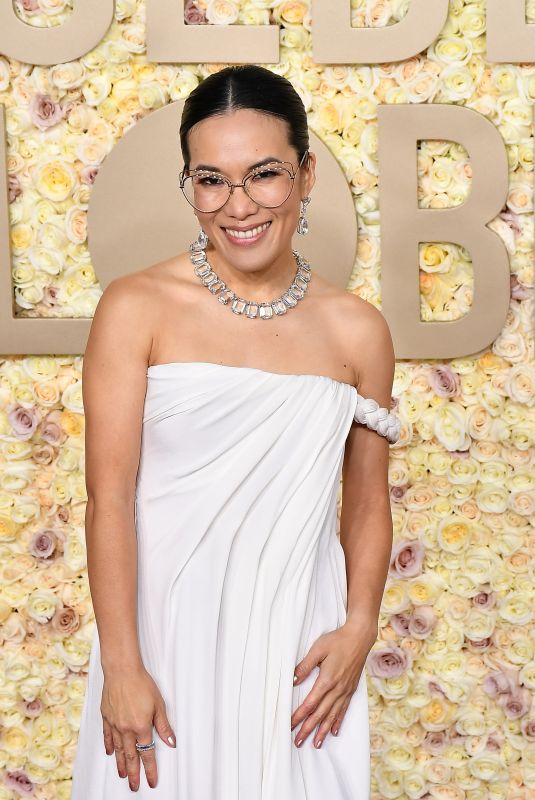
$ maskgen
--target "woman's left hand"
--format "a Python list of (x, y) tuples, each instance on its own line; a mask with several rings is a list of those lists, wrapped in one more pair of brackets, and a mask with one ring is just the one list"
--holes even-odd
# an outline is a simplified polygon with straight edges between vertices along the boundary
[(294, 671), (297, 678), (293, 686), (298, 686), (308, 675), (315, 666), (319, 666), (320, 672), (312, 688), (301, 704), (291, 715), (291, 730), (305, 720), (295, 737), (294, 742), (298, 747), (319, 724), (318, 730), (314, 738), (314, 747), (320, 747), (329, 730), (336, 736), (339, 731), (343, 718), (358, 684), (366, 658), (377, 637), (377, 627), (370, 629), (369, 618), (366, 623), (346, 622), (339, 628), (322, 635), (313, 644), (306, 655), (296, 666)]

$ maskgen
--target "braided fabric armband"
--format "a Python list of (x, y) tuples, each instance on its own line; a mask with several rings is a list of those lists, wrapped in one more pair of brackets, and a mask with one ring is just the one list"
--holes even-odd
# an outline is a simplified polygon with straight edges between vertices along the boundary
[(357, 422), (361, 423), (374, 430), (379, 434), (386, 437), (390, 443), (396, 443), (400, 437), (400, 433), (401, 423), (399, 418), (385, 407), (380, 407), (376, 400), (372, 398), (366, 398), (357, 393), (357, 403), (354, 418)]

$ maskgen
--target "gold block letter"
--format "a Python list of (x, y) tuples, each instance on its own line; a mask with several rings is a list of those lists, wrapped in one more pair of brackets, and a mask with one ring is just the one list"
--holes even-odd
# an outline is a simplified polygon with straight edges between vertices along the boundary
[[(476, 111), (447, 104), (419, 106), (401, 104), (378, 106), (382, 272), (382, 310), (390, 325), (397, 357), (404, 359), (448, 358), (472, 355), (488, 347), (503, 328), (510, 302), (510, 270), (508, 256), (504, 243), (487, 225), (503, 208), (508, 193), (508, 160), (505, 146), (495, 126)], [(455, 242), (471, 253), (474, 277), (474, 296), (470, 311), (459, 320), (423, 322), (420, 315), (419, 270), (419, 242)], [(470, 155), (473, 176), (470, 195), (465, 203), (452, 208), (438, 209), (418, 208), (417, 142), (424, 139), (454, 141), (462, 144)]]
[(448, 0), (413, 0), (405, 17), (397, 24), (384, 27), (370, 28), (351, 27), (350, 6), (349, 0), (312, 0), (313, 38), (313, 58), (316, 63), (339, 64), (375, 64), (385, 62), (400, 61), (414, 56), (428, 47), (437, 37), (447, 21), (448, 13)]

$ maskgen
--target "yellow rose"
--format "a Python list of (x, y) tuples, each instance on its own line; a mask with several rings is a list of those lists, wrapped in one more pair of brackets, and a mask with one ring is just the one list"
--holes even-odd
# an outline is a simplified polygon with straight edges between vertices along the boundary
[(139, 54), (144, 53), (146, 49), (145, 32), (145, 25), (138, 22), (121, 25), (120, 29), (122, 40), (130, 53)]
[(427, 483), (419, 483), (408, 488), (405, 494), (404, 503), (405, 507), (409, 510), (418, 510), (429, 507), (433, 500), (434, 496), (432, 489)]
[(480, 462), (485, 462), (497, 459), (502, 453), (502, 449), (497, 442), (491, 442), (487, 440), (476, 440), (472, 442), (471, 448), (474, 458)]
[(306, 45), (310, 35), (302, 28), (285, 28), (283, 27), (280, 32), (280, 43), (281, 47), (297, 50), (303, 49)]
[(381, 605), (384, 612), (389, 615), (399, 613), (407, 608), (409, 604), (405, 588), (405, 583), (400, 581), (391, 581), (385, 589)]
[(406, 694), (410, 684), (410, 680), (408, 675), (405, 673), (399, 676), (391, 678), (373, 678), (371, 679), (380, 695), (386, 699), (395, 700), (402, 699)]
[(25, 756), (31, 742), (31, 740), (27, 733), (20, 727), (10, 727), (3, 725), (2, 743), (2, 747), (9, 755), (21, 758)]
[(437, 59), (446, 64), (451, 64), (459, 67), (468, 60), (470, 53), (470, 45), (468, 40), (464, 40), (460, 37), (451, 36), (449, 37), (440, 37), (432, 48)]
[(57, 160), (52, 160), (38, 163), (34, 169), (33, 176), (34, 184), (37, 190), (45, 197), (56, 202), (64, 200), (70, 195), (76, 183), (76, 174), (74, 169), (71, 164)]
[(149, 109), (159, 108), (165, 105), (168, 101), (168, 94), (166, 89), (155, 82), (145, 83), (139, 87), (139, 101), (142, 108)]
[(437, 517), (442, 518), (447, 516), (451, 516), (453, 512), (453, 505), (449, 498), (445, 497), (439, 497), (434, 500), (431, 507), (433, 512)]
[(32, 245), (35, 240), (35, 235), (31, 226), (24, 223), (22, 223), (11, 227), (11, 248), (14, 255), (21, 255)]
[(415, 755), (412, 747), (406, 744), (396, 743), (398, 744), (392, 744), (383, 751), (382, 756), (383, 763), (394, 769), (404, 771), (412, 769), (415, 765)]
[(286, 24), (297, 25), (302, 25), (307, 9), (305, 3), (294, 0), (288, 0), (282, 3), (278, 8), (274, 10), (275, 15), (279, 17), (282, 22)]
[(402, 779), (397, 770), (387, 768), (380, 760), (374, 772), (374, 780), (376, 784), (379, 797), (393, 798), (400, 797), (403, 791), (403, 784)]
[[(408, 390), (401, 395), (399, 399), (399, 415), (405, 420), (414, 425), (418, 421), (427, 405), (426, 399), (419, 394)], [(425, 462), (420, 462), (421, 466), (426, 466)]]
[(486, 751), (475, 755), (470, 760), (469, 765), (470, 773), (476, 778), (486, 781), (491, 782), (495, 780), (504, 778), (504, 768), (502, 764), (502, 756), (499, 754)]
[(458, 553), (463, 552), (469, 547), (471, 540), (471, 533), (469, 525), (457, 517), (448, 517), (441, 521), (438, 528), (438, 533), (437, 540), (443, 550), (453, 553)]
[(252, 25), (265, 25), (269, 24), (269, 11), (265, 9), (254, 8), (253, 5), (240, 10), (238, 19), (241, 24)]
[(429, 703), (420, 710), (420, 721), (424, 728), (429, 731), (437, 731), (445, 729), (453, 722), (456, 709), (452, 704), (448, 703), (445, 699), (438, 697), (434, 697)]
[(402, 459), (392, 458), (392, 459), (389, 465), (389, 484), (392, 486), (402, 486), (406, 484), (408, 479), (408, 473), (407, 466)]
[(510, 592), (507, 596), (500, 600), (498, 607), (498, 613), (500, 617), (513, 624), (518, 625), (525, 625), (533, 620), (534, 614), (533, 597), (527, 597), (524, 593)]
[(408, 798), (418, 798), (424, 796), (427, 786), (427, 782), (424, 776), (419, 772), (415, 770), (410, 770), (406, 773), (404, 773), (402, 777), (403, 781), (403, 787), (405, 794)]
[(35, 591), (29, 596), (26, 611), (31, 618), (42, 624), (48, 622), (54, 614), (58, 604), (57, 598), (53, 592), (42, 589)]
[(49, 68), (49, 76), (51, 84), (62, 89), (69, 89), (81, 86), (83, 81), (84, 73), (82, 64), (77, 61), (72, 61), (53, 66)]
[[(65, 680), (58, 678), (47, 680), (43, 693), (46, 703), (50, 706), (63, 706), (67, 700), (68, 694)], [(67, 744), (69, 740), (64, 727), (56, 720), (52, 731), (47, 741), (59, 745)]]
[[(73, 571), (82, 571), (87, 565), (86, 548), (80, 538), (76, 536), (69, 536), (64, 548), (64, 560), (66, 565)], [(80, 482), (80, 489), (82, 489), (83, 477)]]
[(59, 643), (57, 643), (57, 651), (65, 663), (71, 670), (76, 671), (87, 665), (91, 647), (90, 642), (85, 641), (77, 635), (72, 635), (68, 638), (64, 639)]
[(535, 650), (535, 646), (532, 640), (527, 636), (518, 633), (515, 641), (510, 642), (508, 646), (502, 651), (504, 655), (510, 663), (517, 665), (527, 664), (534, 656)]
[(469, 613), (465, 622), (464, 632), (469, 639), (476, 641), (480, 641), (489, 637), (493, 634), (495, 627), (495, 618), (494, 614), (487, 611), (479, 611), (473, 608)]
[(495, 485), (491, 485), (487, 488), (482, 488), (476, 492), (475, 498), (479, 508), (483, 511), (498, 514), (504, 512), (508, 504), (508, 493), (506, 489)]
[(425, 575), (421, 575), (417, 578), (412, 578), (407, 588), (407, 592), (410, 602), (416, 606), (422, 606), (433, 605), (443, 589), (442, 583), (433, 572)]

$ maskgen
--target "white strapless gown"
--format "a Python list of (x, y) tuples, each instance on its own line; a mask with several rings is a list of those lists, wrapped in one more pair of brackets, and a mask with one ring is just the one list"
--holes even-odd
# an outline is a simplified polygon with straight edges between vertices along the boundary
[(337, 536), (337, 500), (346, 438), (354, 418), (395, 442), (399, 436), (399, 419), (371, 399), (361, 397), (354, 386), (324, 376), (271, 373), (256, 368), (224, 366), (207, 362), (178, 362), (149, 366), (136, 497), (136, 524), (138, 547), (138, 629), (143, 662), (161, 691), (178, 744), (175, 750), (164, 743), (153, 728), (158, 774), (158, 787), (150, 789), (141, 763), (139, 791), (135, 794), (118, 774), (115, 755), (105, 755), (100, 708), (103, 679), (96, 625), (74, 768), (72, 800), (157, 800), (368, 800), (370, 763), (367, 687), (364, 670), (336, 738), (329, 732), (320, 749), (313, 748), (313, 731), (298, 749), (293, 742), (302, 722), (291, 732), (290, 717), (312, 688), (320, 669), (316, 667), (301, 685), (293, 687), (293, 670), (319, 636), (342, 625), (346, 617), (347, 590), (344, 552)]

